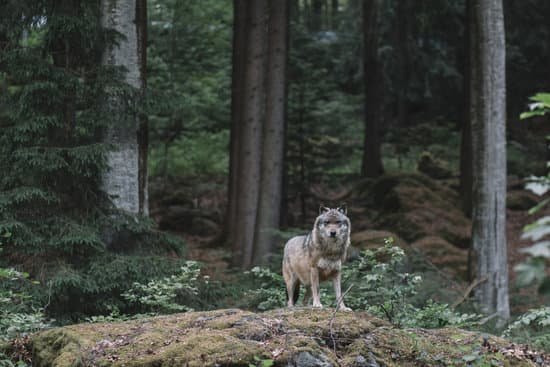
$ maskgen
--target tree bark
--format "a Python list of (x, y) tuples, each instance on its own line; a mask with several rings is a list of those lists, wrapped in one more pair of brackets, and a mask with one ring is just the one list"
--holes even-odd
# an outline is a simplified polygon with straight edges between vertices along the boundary
[(502, 4), (502, 0), (472, 0), (472, 29), (471, 86), (470, 90), (473, 157), (473, 213), (472, 245), (476, 260), (477, 277), (488, 279), (477, 288), (476, 298), (484, 313), (498, 315), (501, 323), (509, 319), (507, 246), (505, 226), (506, 212), (506, 139), (505, 132), (506, 120), (505, 57), (505, 35)]
[[(123, 96), (107, 89), (105, 99), (105, 109), (108, 116), (112, 117), (112, 122), (106, 130), (103, 141), (113, 147), (107, 154), (108, 171), (103, 175), (103, 189), (108, 194), (116, 208), (134, 214), (139, 213), (139, 156), (137, 136), (139, 121), (133, 106), (137, 93), (131, 96)], [(140, 63), (138, 51), (138, 34), (136, 20), (136, 0), (123, 1), (119, 0), (101, 0), (101, 22), (103, 27), (113, 29), (122, 35), (117, 44), (109, 45), (104, 52), (102, 62), (106, 66), (124, 67), (124, 81), (137, 91), (141, 89), (141, 80)]]
[(240, 143), (239, 139), (240, 133), (240, 125), (242, 121), (243, 98), (244, 84), (244, 75), (247, 47), (246, 49), (247, 31), (246, 26), (248, 17), (247, 12), (247, 4), (246, 0), (234, 0), (233, 38), (232, 73), (232, 80), (230, 146), (229, 173), (228, 186), (228, 205), (227, 209), (224, 233), (227, 244), (234, 244), (237, 214), (237, 203), (239, 188), (238, 178), (239, 150)]
[[(148, 216), (149, 212), (148, 195), (148, 143), (149, 139), (148, 130), (148, 119), (145, 112), (139, 112), (138, 142), (139, 158), (138, 178), (139, 182), (138, 186), (139, 196), (139, 207), (138, 211), (140, 215)], [(147, 0), (136, 0), (136, 14), (137, 36), (137, 42), (140, 77), (140, 93), (139, 97), (142, 102), (146, 99), (147, 76), (146, 72), (147, 68)]]
[(409, 0), (399, 0), (397, 4), (397, 38), (398, 44), (397, 49), (398, 53), (399, 77), (399, 89), (397, 92), (397, 123), (398, 127), (404, 127), (407, 125), (409, 117), (408, 104), (408, 99), (407, 95), (408, 91), (410, 70), (409, 44), (410, 24), (409, 20), (411, 12), (411, 8), (409, 4)]
[(260, 180), (262, 131), (262, 127), (265, 104), (266, 43), (267, 39), (266, 23), (268, 0), (250, 0), (249, 4), (250, 14), (250, 21), (247, 26), (247, 49), (243, 97), (244, 104), (242, 114), (241, 132), (239, 140), (238, 186), (234, 249), (233, 260), (234, 265), (246, 268), (252, 264), (252, 260), (259, 194)]
[(461, 144), (460, 155), (460, 184), (459, 184), (464, 214), (469, 218), (472, 218), (472, 142), (470, 100), (471, 64), (471, 57), (473, 53), (472, 46), (470, 39), (472, 35), (471, 28), (472, 16), (473, 18), (471, 0), (465, 0), (465, 11), (466, 17), (464, 39), (464, 44), (465, 50), (464, 57), (463, 80), (463, 91), (462, 124)]
[(382, 79), (378, 56), (378, 40), (379, 36), (378, 17), (381, 1), (379, 0), (363, 0), (363, 36), (364, 48), (363, 52), (364, 74), (365, 102), (365, 126), (364, 147), (362, 165), (362, 175), (365, 177), (377, 177), (384, 172), (381, 155), (381, 146), (379, 126), (381, 121), (382, 83)]
[(260, 190), (253, 259), (253, 264), (265, 264), (273, 248), (276, 237), (273, 231), (279, 228), (283, 186), (284, 152), (286, 105), (286, 75), (288, 40), (287, 34), (288, 30), (288, 17), (289, 11), (288, 0), (280, 0), (270, 3), (269, 15), (268, 58), (266, 88), (266, 102), (265, 121), (263, 133), (263, 143)]

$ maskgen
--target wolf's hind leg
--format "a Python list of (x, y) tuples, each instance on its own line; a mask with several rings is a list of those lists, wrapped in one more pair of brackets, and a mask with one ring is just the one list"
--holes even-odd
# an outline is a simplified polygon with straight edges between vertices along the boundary
[(285, 280), (287, 292), (287, 298), (288, 300), (287, 305), (288, 307), (292, 307), (295, 305), (299, 295), (300, 287), (300, 283), (297, 278), (293, 275), (290, 275), (287, 280), (287, 277), (285, 277)]
[(303, 300), (302, 299), (303, 306), (308, 306), (311, 300), (312, 295), (311, 288), (310, 286), (307, 286), (306, 289)]

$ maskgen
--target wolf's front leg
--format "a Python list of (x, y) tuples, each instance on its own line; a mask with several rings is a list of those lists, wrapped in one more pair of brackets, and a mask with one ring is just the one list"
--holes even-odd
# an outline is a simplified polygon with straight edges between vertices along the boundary
[(322, 305), (320, 301), (319, 279), (319, 272), (317, 267), (313, 266), (310, 271), (311, 290), (313, 299), (313, 307), (322, 308)]
[(338, 306), (337, 306), (340, 310), (345, 311), (352, 311), (349, 307), (345, 306), (341, 290), (341, 274), (339, 271), (333, 280), (333, 284), (335, 292), (336, 299)]

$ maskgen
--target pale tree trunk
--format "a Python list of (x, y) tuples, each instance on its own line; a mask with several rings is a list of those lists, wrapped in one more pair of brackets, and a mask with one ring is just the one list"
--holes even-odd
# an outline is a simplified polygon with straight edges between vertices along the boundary
[[(105, 131), (104, 142), (112, 146), (107, 155), (108, 169), (103, 178), (103, 189), (108, 194), (116, 208), (136, 215), (139, 211), (140, 206), (139, 193), (139, 156), (137, 134), (139, 119), (134, 110), (134, 100), (138, 94), (130, 96), (123, 96), (107, 89), (105, 99), (105, 109), (108, 116), (112, 117), (112, 122)], [(124, 81), (132, 87), (139, 91), (142, 86), (142, 79), (140, 75), (140, 60), (138, 52), (138, 34), (136, 20), (136, 0), (101, 0), (101, 22), (103, 27), (115, 30), (121, 34), (118, 44), (109, 45), (104, 52), (102, 61), (103, 65), (123, 67)]]
[(476, 298), (484, 313), (498, 316), (500, 325), (510, 317), (508, 293), (508, 279), (507, 246), (505, 226), (506, 212), (506, 149), (505, 132), (506, 118), (505, 73), (505, 35), (503, 15), (502, 0), (472, 0), (472, 27), (471, 88), (470, 93), (471, 102), (473, 161), (473, 213), (472, 244), (476, 261), (477, 277), (486, 280), (480, 284), (476, 291)]
[(363, 44), (364, 42), (363, 58), (365, 98), (365, 129), (364, 144), (362, 166), (362, 175), (365, 177), (377, 177), (384, 172), (381, 155), (380, 126), (381, 119), (382, 89), (382, 74), (378, 57), (378, 38), (379, 33), (378, 20), (378, 15), (381, 4), (381, 0), (363, 0)]
[(261, 167), (262, 128), (265, 105), (265, 88), (266, 50), (267, 36), (266, 27), (268, 0), (250, 0), (248, 4), (250, 11), (250, 21), (247, 26), (247, 50), (244, 82), (242, 120), (240, 125), (239, 150), (237, 201), (233, 261), (234, 265), (246, 268), (252, 264), (252, 260), (259, 194)]
[(230, 150), (228, 188), (227, 196), (228, 200), (224, 232), (222, 236), (226, 237), (226, 244), (234, 244), (237, 215), (237, 202), (239, 190), (238, 176), (239, 150), (240, 143), (239, 138), (242, 119), (244, 80), (244, 75), (246, 59), (247, 23), (247, 4), (246, 0), (234, 0), (233, 4), (234, 8), (233, 29), (232, 82), (230, 145)]
[(266, 88), (266, 101), (265, 122), (263, 132), (263, 143), (260, 191), (253, 258), (253, 264), (259, 264), (266, 263), (275, 243), (275, 237), (273, 231), (279, 228), (283, 187), (284, 150), (286, 107), (286, 72), (288, 39), (287, 35), (288, 29), (288, 0), (279, 0), (270, 4), (269, 21), (268, 58)]

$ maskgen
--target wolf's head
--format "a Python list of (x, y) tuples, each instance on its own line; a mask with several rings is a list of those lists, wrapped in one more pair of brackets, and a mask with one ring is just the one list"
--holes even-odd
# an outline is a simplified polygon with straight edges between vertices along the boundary
[(346, 216), (347, 212), (346, 207), (332, 208), (321, 206), (319, 210), (319, 215), (316, 220), (314, 229), (323, 240), (328, 241), (347, 241), (350, 233), (350, 219)]

